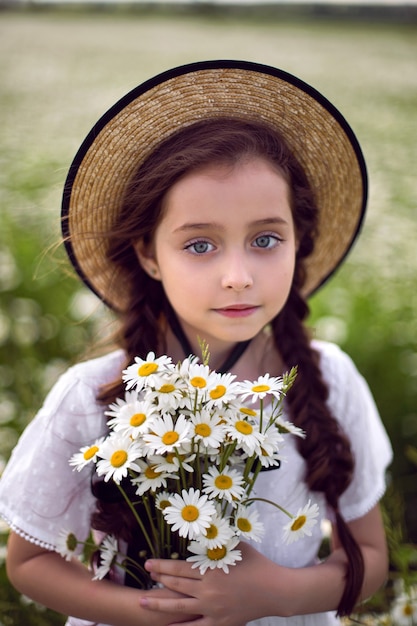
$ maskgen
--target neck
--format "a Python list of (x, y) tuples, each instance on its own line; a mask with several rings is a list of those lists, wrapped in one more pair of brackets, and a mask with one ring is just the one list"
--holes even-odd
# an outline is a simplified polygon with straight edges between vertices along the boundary
[[(214, 344), (209, 345), (210, 358), (209, 363), (210, 368), (219, 372), (231, 371), (236, 375), (238, 380), (255, 379), (259, 376), (268, 372), (272, 375), (280, 375), (285, 370), (280, 355), (276, 349), (270, 333), (265, 330), (248, 342), (226, 345), (222, 344), (218, 346)], [(181, 327), (176, 328), (177, 321), (172, 326), (171, 321), (166, 330), (167, 352), (175, 362), (181, 361), (190, 354), (194, 354), (201, 359), (201, 349), (199, 345), (192, 346)]]
[[(228, 372), (236, 363), (245, 352), (250, 343), (250, 340), (234, 344), (228, 349), (222, 350), (216, 350), (213, 355), (208, 345), (211, 358), (210, 361), (210, 367), (221, 373)], [(198, 350), (196, 350), (196, 346), (192, 346), (186, 334), (174, 313), (172, 313), (169, 320), (170, 328), (178, 343), (181, 347), (182, 353), (182, 358), (187, 357), (192, 353), (200, 357), (200, 354), (202, 346), (198, 346)]]

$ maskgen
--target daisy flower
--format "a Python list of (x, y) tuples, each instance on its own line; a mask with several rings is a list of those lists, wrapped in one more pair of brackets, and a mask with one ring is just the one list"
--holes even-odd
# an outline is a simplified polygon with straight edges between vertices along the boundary
[(65, 560), (70, 561), (76, 556), (77, 549), (78, 545), (78, 541), (75, 534), (65, 529), (63, 529), (59, 534), (56, 541), (56, 552), (60, 554)]
[(241, 419), (240, 416), (231, 421), (226, 426), (226, 431), (230, 438), (235, 441), (251, 456), (257, 451), (259, 451), (265, 437), (259, 430), (257, 425), (247, 419)]
[(171, 505), (169, 498), (173, 495), (172, 494), (166, 491), (161, 491), (156, 494), (155, 501), (155, 505), (157, 509), (163, 512), (167, 507)]
[[(186, 471), (192, 473), (194, 472), (194, 468), (191, 464), (197, 456), (195, 454), (187, 453), (180, 453), (171, 452), (164, 455), (152, 455), (147, 457), (149, 462), (155, 467), (155, 471), (160, 472), (166, 472), (170, 474), (174, 474), (178, 472), (181, 466), (185, 472)], [(184, 447), (187, 448), (186, 444)]]
[(142, 448), (137, 442), (133, 442), (129, 436), (116, 434), (108, 437), (103, 443), (100, 449), (100, 459), (97, 463), (96, 470), (98, 475), (104, 475), (104, 481), (109, 481), (111, 477), (117, 484), (120, 484), (122, 478), (126, 477), (129, 470), (140, 471), (140, 468), (136, 461), (139, 457), (143, 456)]
[(399, 591), (396, 597), (391, 608), (391, 615), (393, 623), (399, 626), (413, 626), (417, 620), (417, 587), (412, 587), (407, 590), (404, 589), (404, 583)]
[(283, 444), (284, 438), (276, 428), (269, 428), (264, 434), (264, 439), (260, 447), (260, 451), (258, 455), (258, 459), (263, 467), (270, 467), (275, 465), (279, 465), (281, 461), (280, 454), (279, 454)]
[(260, 542), (264, 533), (264, 527), (263, 523), (259, 521), (259, 514), (257, 510), (249, 507), (239, 506), (234, 516), (234, 522), (236, 533), (244, 539), (250, 539), (256, 542)]
[(284, 534), (283, 541), (288, 545), (305, 536), (312, 536), (311, 528), (317, 523), (317, 519), (315, 519), (319, 513), (319, 508), (317, 504), (312, 504), (310, 499), (307, 504), (297, 512), (297, 514), (283, 527)]
[(239, 544), (239, 538), (234, 537), (221, 546), (214, 548), (210, 548), (206, 545), (198, 541), (192, 541), (187, 549), (194, 554), (185, 560), (193, 563), (192, 568), (199, 568), (202, 575), (209, 569), (221, 568), (225, 573), (229, 573), (229, 566), (234, 564), (242, 559), (241, 551), (233, 549)]
[(190, 410), (194, 409), (195, 402), (197, 397), (199, 402), (205, 401), (206, 399), (208, 389), (212, 386), (212, 382), (216, 379), (217, 375), (215, 372), (211, 372), (208, 365), (201, 364), (195, 359), (189, 359), (186, 365), (179, 369), (187, 386), (187, 390), (184, 398), (185, 404)]
[(244, 401), (252, 395), (252, 403), (264, 399), (267, 395), (271, 395), (279, 399), (281, 398), (283, 383), (282, 378), (278, 377), (272, 377), (268, 374), (260, 376), (256, 381), (245, 381), (240, 384), (240, 398)]
[(220, 547), (228, 542), (235, 534), (234, 530), (230, 525), (228, 520), (223, 518), (217, 513), (212, 519), (209, 527), (207, 527), (198, 540), (208, 548), (215, 548)]
[(249, 407), (243, 406), (237, 406), (237, 411), (240, 415), (242, 419), (245, 418), (250, 418), (254, 419), (259, 420), (260, 416), (260, 411), (254, 409)]
[(107, 575), (114, 563), (118, 553), (118, 543), (116, 538), (112, 535), (107, 535), (100, 546), (100, 565), (97, 569), (93, 578), (93, 580), (101, 580)]
[(291, 422), (278, 417), (275, 421), (275, 425), (280, 433), (286, 434), (290, 434), (304, 438), (306, 435), (305, 431), (295, 425)]
[(128, 390), (134, 387), (139, 391), (148, 385), (153, 385), (154, 383), (159, 377), (162, 371), (172, 368), (172, 361), (170, 357), (164, 355), (157, 358), (156, 357), (154, 352), (149, 352), (145, 360), (144, 360), (139, 357), (135, 357), (134, 363), (126, 368), (123, 372), (122, 378), (126, 385), (126, 389)]
[(161, 487), (166, 488), (167, 486), (167, 478), (178, 478), (166, 472), (160, 472), (156, 465), (150, 464), (138, 459), (137, 462), (141, 470), (140, 475), (131, 481), (133, 485), (137, 487), (136, 494), (141, 496), (148, 490), (154, 492)]
[(95, 463), (97, 460), (97, 456), (101, 445), (104, 440), (104, 437), (96, 440), (93, 444), (86, 446), (82, 447), (79, 452), (76, 453), (70, 458), (69, 463), (75, 470), (80, 471), (87, 465), (91, 463)]
[(207, 393), (207, 407), (210, 408), (213, 406), (221, 406), (229, 403), (235, 400), (239, 392), (240, 387), (239, 383), (233, 381), (235, 380), (236, 376), (229, 373), (221, 374), (217, 373), (213, 378)]
[(225, 468), (221, 473), (215, 465), (209, 468), (208, 473), (203, 474), (203, 492), (207, 494), (211, 499), (215, 498), (224, 499), (233, 504), (235, 500), (240, 499), (244, 492), (244, 488), (242, 484), (244, 481), (242, 474), (235, 469)]
[(150, 401), (156, 404), (160, 412), (165, 412), (174, 411), (179, 408), (184, 406), (185, 402), (184, 399), (186, 391), (186, 384), (180, 379), (176, 373), (170, 373), (169, 375), (165, 375), (156, 382), (153, 390), (149, 392), (148, 396)]
[(192, 429), (193, 429), (192, 435), (196, 441), (201, 441), (206, 448), (211, 447), (217, 450), (224, 440), (225, 428), (221, 421), (221, 416), (214, 414), (203, 408), (201, 411), (191, 416)]
[(191, 427), (185, 416), (180, 414), (174, 425), (172, 415), (166, 414), (161, 417), (156, 418), (152, 426), (152, 433), (145, 434), (143, 438), (151, 453), (162, 454), (173, 451), (180, 448), (184, 444), (190, 442), (190, 431)]
[(208, 501), (208, 496), (204, 495), (200, 495), (200, 490), (191, 487), (188, 491), (183, 488), (181, 496), (177, 493), (169, 497), (170, 505), (162, 511), (167, 522), (172, 525), (172, 531), (178, 531), (180, 537), (193, 539), (205, 531), (211, 525), (211, 520), (216, 513), (216, 510), (212, 502)]
[(139, 399), (136, 392), (127, 392), (124, 400), (118, 399), (108, 407), (112, 410), (107, 411), (105, 414), (113, 417), (106, 423), (111, 427), (113, 431), (128, 435), (135, 439), (142, 433), (148, 432), (157, 413), (156, 407), (148, 400), (143, 400)]
[(417, 596), (407, 593), (404, 593), (397, 598), (396, 598), (391, 609), (391, 616), (394, 624), (401, 626), (414, 626), (417, 619)]

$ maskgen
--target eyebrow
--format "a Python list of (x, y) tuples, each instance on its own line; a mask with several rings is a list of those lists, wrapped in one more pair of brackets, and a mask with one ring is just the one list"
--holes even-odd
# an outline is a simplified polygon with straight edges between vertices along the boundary
[[(221, 225), (216, 222), (198, 222), (194, 223), (190, 222), (191, 223), (185, 223), (173, 231), (176, 232), (183, 232), (191, 230), (201, 230), (209, 228), (220, 229)], [(288, 221), (283, 218), (274, 216), (274, 217), (260, 219), (254, 221), (249, 224), (249, 226), (261, 226), (274, 224), (283, 225), (288, 225)]]

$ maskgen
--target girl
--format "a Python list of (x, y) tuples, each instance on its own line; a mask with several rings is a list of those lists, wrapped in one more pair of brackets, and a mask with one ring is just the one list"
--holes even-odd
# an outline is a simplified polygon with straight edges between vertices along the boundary
[[(366, 201), (366, 172), (359, 145), (341, 114), (315, 90), (280, 70), (244, 62), (222, 61), (191, 64), (155, 77), (126, 96), (101, 119), (80, 148), (68, 176), (63, 199), (63, 232), (70, 259), (84, 282), (119, 315), (119, 350), (73, 367), (56, 384), (39, 413), (23, 434), (0, 483), (0, 509), (11, 527), (7, 561), (9, 579), (21, 592), (60, 612), (74, 616), (66, 624), (110, 624), (116, 626), (164, 625), (178, 623), (202, 626), (281, 625), (330, 626), (383, 584), (387, 570), (387, 552), (378, 501), (384, 492), (384, 472), (391, 459), (391, 449), (368, 388), (348, 357), (334, 345), (311, 339), (304, 325), (309, 310), (305, 299), (332, 274), (348, 252), (360, 228)], [(319, 524), (299, 544), (281, 545), (282, 514), (273, 507), (259, 503), (258, 509), (265, 526), (265, 538), (258, 547), (242, 542), (243, 559), (227, 573), (211, 569), (203, 576), (186, 561), (151, 560), (145, 565), (159, 588), (136, 590), (127, 579), (92, 580), (92, 572), (76, 560), (66, 561), (55, 551), (57, 535), (66, 527), (83, 539), (92, 529), (111, 532), (130, 547), (134, 539), (129, 511), (101, 483), (91, 485), (88, 475), (70, 470), (68, 458), (106, 433), (105, 408), (123, 394), (121, 374), (137, 355), (145, 358), (149, 351), (168, 354), (176, 363), (190, 353), (199, 354), (199, 337), (208, 341), (213, 369), (233, 372), (238, 380), (253, 379), (266, 372), (278, 376), (296, 364), (299, 374), (286, 399), (286, 415), (308, 435), (287, 445), (283, 466), (259, 474), (256, 494), (295, 510), (309, 499), (319, 505), (321, 519), (328, 518), (333, 526), (331, 555), (321, 563), (317, 557), (322, 537)]]

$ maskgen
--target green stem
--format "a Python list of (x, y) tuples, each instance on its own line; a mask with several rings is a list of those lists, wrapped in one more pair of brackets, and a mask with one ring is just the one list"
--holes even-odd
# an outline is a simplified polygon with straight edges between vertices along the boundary
[(186, 475), (183, 466), (181, 456), (178, 451), (177, 449), (174, 450), (176, 458), (178, 459), (180, 472), (182, 487), (183, 489), (187, 489), (187, 484)]
[(126, 562), (128, 562), (132, 564), (132, 566), (142, 572), (145, 576), (149, 577), (149, 573), (136, 561), (130, 557), (126, 556), (123, 556), (123, 560), (122, 563), (115, 563), (119, 566), (126, 571), (130, 571), (128, 572), (133, 575), (131, 571), (123, 564)]
[(142, 499), (148, 518), (152, 532), (156, 548), (156, 556), (160, 556), (159, 534), (154, 522), (154, 518), (151, 511), (150, 506), (149, 500), (147, 496), (143, 496)]
[(133, 514), (138, 524), (142, 531), (146, 541), (150, 549), (152, 556), (155, 556), (155, 552), (154, 547), (147, 531), (145, 527), (136, 510), (129, 499), (124, 490), (120, 484), (116, 483), (125, 500)]
[(235, 450), (237, 445), (237, 442), (233, 442), (233, 443), (229, 445), (227, 449), (224, 451), (219, 468), (220, 472), (224, 471), (225, 468), (228, 460)]
[(263, 432), (262, 427), (263, 429), (263, 415), (264, 403), (263, 399), (260, 399), (260, 418), (259, 429), (261, 433)]
[[(261, 463), (258, 461), (256, 468), (250, 481), (250, 483), (248, 480), (248, 485), (247, 496), (249, 496), (253, 489), (254, 488), (257, 477), (262, 468)], [(251, 466), (252, 468), (253, 464), (253, 462)]]
[(292, 519), (296, 517), (290, 513), (284, 508), (278, 504), (270, 500), (258, 497), (252, 497), (254, 498), (249, 498), (242, 502), (243, 506), (251, 502), (258, 501), (267, 503), (272, 505), (277, 508), (282, 512)]
[(200, 441), (197, 442), (196, 462), (195, 464), (197, 480), (197, 482), (196, 480), (197, 486), (201, 493), (202, 487), (201, 466), (200, 444)]
[(146, 577), (148, 580), (149, 578), (149, 573), (137, 563), (131, 559), (129, 559), (125, 558), (123, 562), (116, 562), (115, 565), (116, 565), (125, 572), (127, 573), (139, 584), (140, 588), (143, 588), (143, 580), (142, 580), (132, 572), (129, 568), (124, 565), (124, 561), (128, 560), (132, 562), (136, 568), (140, 570)]

